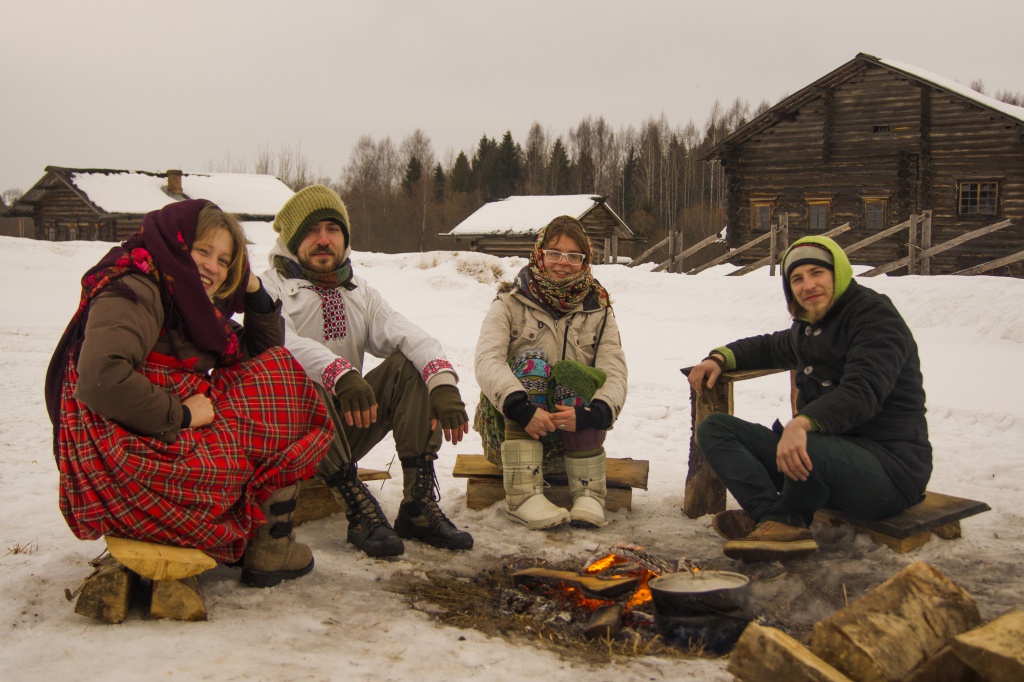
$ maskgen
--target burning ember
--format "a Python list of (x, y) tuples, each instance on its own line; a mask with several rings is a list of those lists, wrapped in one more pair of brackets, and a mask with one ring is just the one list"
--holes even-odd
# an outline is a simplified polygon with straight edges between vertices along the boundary
[(520, 589), (528, 592), (539, 588), (548, 598), (561, 598), (571, 602), (578, 609), (594, 612), (585, 634), (593, 638), (614, 636), (624, 623), (632, 627), (653, 627), (653, 616), (642, 608), (653, 600), (648, 584), (651, 579), (674, 570), (671, 565), (646, 553), (640, 546), (619, 544), (610, 551), (591, 560), (577, 573), (539, 568), (525, 569), (512, 575)]

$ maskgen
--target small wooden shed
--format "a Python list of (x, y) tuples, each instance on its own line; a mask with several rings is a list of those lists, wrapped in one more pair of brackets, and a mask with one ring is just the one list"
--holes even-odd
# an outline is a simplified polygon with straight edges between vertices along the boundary
[(604, 197), (585, 194), (581, 195), (557, 195), (513, 196), (487, 203), (450, 231), (439, 236), (454, 239), (456, 249), (482, 252), (498, 256), (527, 256), (541, 230), (553, 219), (567, 214), (579, 220), (592, 242), (595, 250), (595, 260), (601, 263), (617, 261), (621, 242), (633, 243), (638, 238), (605, 201)]
[(209, 200), (245, 221), (272, 221), (277, 211), (293, 194), (292, 190), (271, 175), (224, 173), (186, 173), (173, 169), (162, 173), (106, 169), (82, 169), (47, 166), (45, 175), (7, 210), (7, 218), (32, 220), (31, 236), (39, 240), (60, 241), (83, 240), (120, 241), (136, 230), (145, 214), (175, 201), (201, 198)]
[[(1024, 250), (1024, 109), (981, 95), (968, 87), (913, 66), (863, 53), (785, 99), (720, 142), (706, 156), (721, 161), (726, 182), (729, 247), (737, 247), (765, 233), (780, 214), (787, 214), (791, 241), (803, 235), (820, 233), (848, 222), (853, 228), (839, 239), (842, 244), (853, 243), (906, 221), (912, 214), (932, 210), (932, 243), (937, 244), (1009, 218), (1010, 226), (963, 244), (934, 258), (932, 272), (953, 272)], [(854, 254), (854, 262), (878, 265), (906, 255), (906, 233), (898, 233)], [(765, 247), (744, 252), (743, 262), (754, 261), (766, 255)]]

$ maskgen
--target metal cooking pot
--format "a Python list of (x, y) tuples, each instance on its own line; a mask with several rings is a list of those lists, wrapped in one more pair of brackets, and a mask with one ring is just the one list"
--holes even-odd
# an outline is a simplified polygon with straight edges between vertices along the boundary
[(656, 615), (662, 617), (682, 617), (715, 614), (726, 614), (748, 619), (747, 611), (750, 589), (749, 578), (739, 573), (710, 570), (705, 571), (670, 573), (650, 580), (649, 584)]

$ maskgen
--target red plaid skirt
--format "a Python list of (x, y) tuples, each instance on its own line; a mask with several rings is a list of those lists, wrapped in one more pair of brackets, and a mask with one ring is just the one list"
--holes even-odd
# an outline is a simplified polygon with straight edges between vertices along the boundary
[(312, 476), (333, 437), (333, 426), (307, 375), (285, 348), (272, 348), (254, 359), (212, 372), (212, 377), (153, 361), (152, 357), (139, 369), (150, 381), (182, 399), (201, 392), (211, 397), (216, 415), (211, 425), (182, 429), (175, 444), (135, 434), (96, 414), (72, 396), (79, 377), (71, 360), (63, 388), (59, 440), (60, 508), (71, 530), (81, 539), (98, 539), (105, 534), (200, 549), (221, 562), (238, 561), (256, 528), (266, 520), (259, 506), (276, 490)]

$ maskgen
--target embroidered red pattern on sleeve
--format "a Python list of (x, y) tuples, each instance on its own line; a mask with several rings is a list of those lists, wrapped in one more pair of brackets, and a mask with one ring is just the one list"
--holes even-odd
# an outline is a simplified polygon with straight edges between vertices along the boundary
[(427, 363), (422, 370), (422, 377), (424, 382), (428, 382), (431, 377), (442, 371), (450, 371), (457, 376), (451, 363), (444, 359), (434, 359)]
[(325, 367), (321, 375), (322, 384), (328, 391), (333, 391), (335, 384), (342, 374), (349, 370), (354, 369), (354, 366), (348, 361), (343, 358), (337, 358)]

